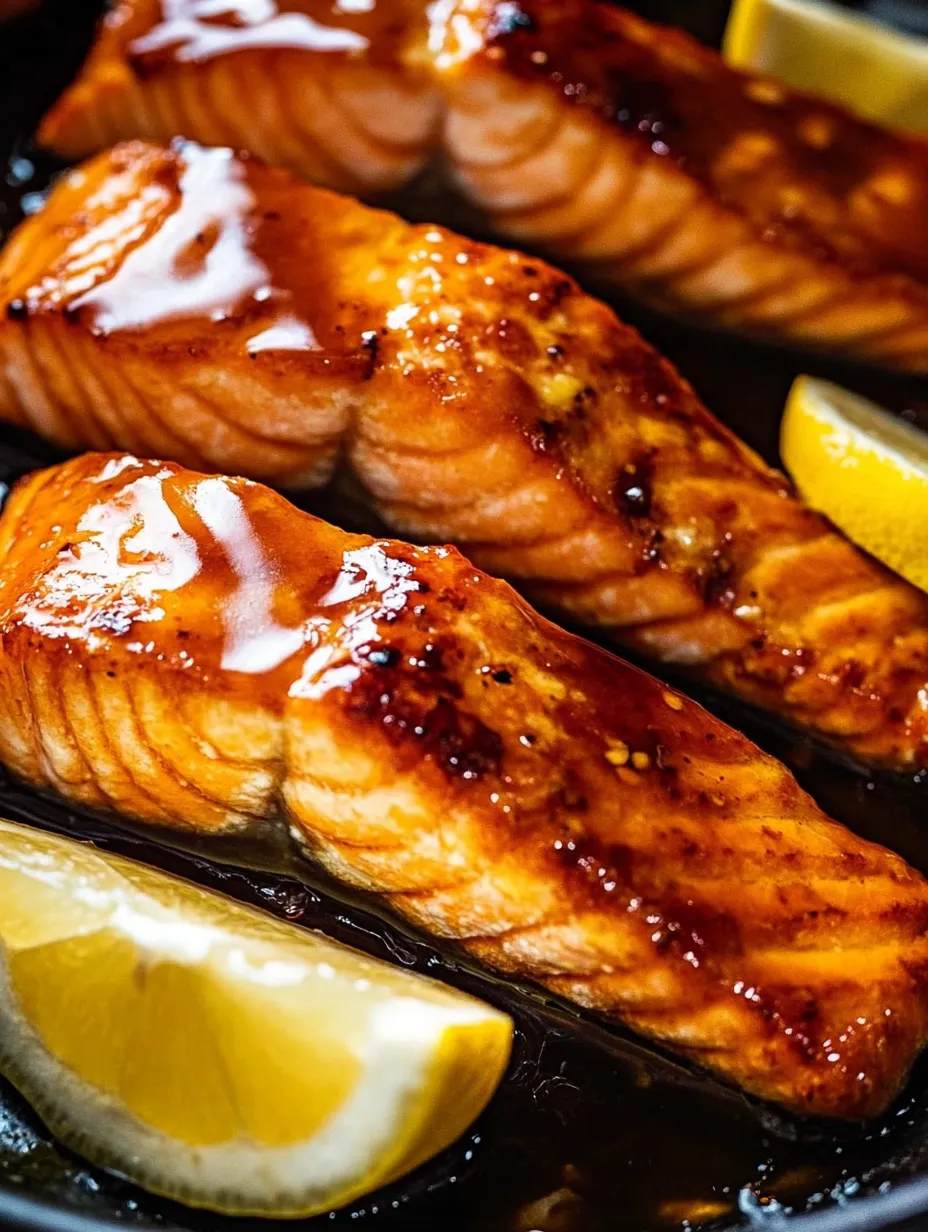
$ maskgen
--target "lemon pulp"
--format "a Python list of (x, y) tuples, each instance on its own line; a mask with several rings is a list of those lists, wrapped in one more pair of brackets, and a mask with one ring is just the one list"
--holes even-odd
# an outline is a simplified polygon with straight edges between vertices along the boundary
[(781, 427), (780, 451), (785, 465), (805, 501), (828, 517), (852, 540), (919, 587), (928, 591), (928, 435), (865, 399), (831, 383), (804, 376), (797, 379), (790, 391)]
[(343, 946), (174, 878), (69, 840), (0, 821), (0, 1066), (63, 1141), (98, 1164), (115, 1168), (150, 1190), (196, 1205), (231, 1213), (297, 1216), (334, 1208), (410, 1170), (458, 1137), (486, 1105), (506, 1068), (511, 1042), (511, 1020), (491, 1007), (432, 981), (369, 959)]
[(928, 132), (928, 41), (909, 35), (903, 35), (864, 16), (818, 0), (734, 0), (725, 35), (723, 52), (732, 65), (771, 75), (795, 88), (817, 93), (838, 102), (867, 119), (917, 132)]

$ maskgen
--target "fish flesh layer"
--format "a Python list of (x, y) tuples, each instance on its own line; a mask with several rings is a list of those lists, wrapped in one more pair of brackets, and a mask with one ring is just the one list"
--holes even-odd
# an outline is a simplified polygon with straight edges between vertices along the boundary
[(151, 822), (216, 833), (281, 815), (314, 858), (339, 880), (379, 895), (404, 917), (506, 974), (527, 978), (637, 1030), (762, 1096), (804, 1113), (861, 1119), (891, 1100), (928, 1033), (928, 883), (898, 857), (829, 821), (781, 765), (667, 686), (537, 616), (506, 584), (478, 571), (452, 548), (424, 548), (348, 534), (297, 510), (266, 487), (121, 455), (87, 455), (23, 480), (0, 517), (0, 757), (16, 774), (80, 802)]
[(928, 761), (928, 597), (873, 562), (795, 498), (788, 485), (711, 417), (677, 373), (607, 308), (540, 261), (475, 243), (435, 226), (414, 226), (223, 150), (130, 144), (105, 154), (60, 181), (45, 210), (25, 222), (0, 258), (0, 416), (35, 429), (70, 450), (114, 447), (301, 488), (337, 482), (403, 537), (458, 544), (480, 567), (509, 578), (546, 609), (600, 629), (639, 652), (681, 666), (842, 746), (860, 760), (914, 770)]
[(910, 370), (928, 371), (928, 142), (863, 122), (818, 98), (795, 93), (770, 79), (735, 71), (697, 41), (596, 0), (384, 0), (336, 11), (327, 0), (216, 4), (211, 0), (120, 0), (105, 20), (85, 69), (44, 121), (40, 138), (69, 157), (83, 156), (129, 136), (169, 140), (176, 135), (244, 148), (329, 186), (372, 194), (397, 187), (427, 165), (442, 168), (497, 233), (548, 251), (661, 308), (726, 327), (851, 354)]

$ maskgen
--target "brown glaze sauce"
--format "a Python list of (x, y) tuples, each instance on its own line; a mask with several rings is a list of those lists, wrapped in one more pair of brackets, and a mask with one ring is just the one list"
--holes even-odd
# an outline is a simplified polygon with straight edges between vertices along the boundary
[[(456, 953), (415, 935), (336, 888), (319, 881), (306, 863), (225, 842), (180, 850), (178, 835), (139, 834), (3, 779), (0, 783), (0, 812), (35, 825), (56, 828), (169, 869), (339, 938), (382, 958), (438, 976), (506, 1007), (518, 1021), (517, 1052), (501, 1093), (473, 1132), (419, 1175), (313, 1227), (368, 1227), (410, 1232), (440, 1227), (448, 1232), (644, 1232), (693, 1227), (765, 1226), (782, 1214), (855, 1204), (866, 1194), (881, 1194), (928, 1170), (926, 1072), (920, 1067), (902, 1104), (866, 1130), (841, 1132), (774, 1116), (704, 1079), (692, 1077), (617, 1031), (608, 1032), (472, 970)], [(37, 1196), (79, 1216), (200, 1232), (259, 1232), (267, 1223), (229, 1221), (163, 1203), (59, 1151), (43, 1128), (4, 1083), (0, 1088), (0, 1187), (6, 1193)], [(726, 715), (777, 755), (791, 759), (826, 810), (928, 870), (923, 794), (893, 781), (860, 778), (736, 705), (715, 699)], [(651, 336), (689, 372), (711, 404), (729, 417), (744, 438), (774, 460), (776, 417), (796, 366), (791, 357), (730, 340), (706, 338), (645, 317)], [(8, 105), (0, 111), (0, 132), (10, 145), (17, 133), (30, 131), (81, 60), (91, 35), (95, 4), (48, 0), (47, 13), (3, 34), (0, 49)], [(803, 364), (928, 421), (922, 387), (812, 359)], [(33, 207), (52, 167), (19, 146), (0, 190), (0, 231), (18, 218), (22, 198)], [(4, 428), (0, 445), (0, 478), (5, 484), (53, 458), (47, 446)], [(432, 211), (424, 197), (414, 204), (424, 218)]]
[(351, 29), (320, 24), (305, 12), (283, 11), (271, 0), (224, 0), (218, 5), (212, 0), (164, 0), (161, 22), (130, 45), (130, 58), (144, 65), (148, 56), (169, 51), (176, 62), (199, 62), (234, 51), (258, 48), (287, 48), (323, 52), (333, 51), (358, 52), (366, 50), (369, 40)]
[(135, 5), (135, 13), (116, 7), (111, 23), (118, 29), (125, 20), (126, 53), (129, 64), (140, 76), (176, 64), (200, 63), (241, 52), (260, 49), (369, 59), (373, 63), (394, 63), (401, 51), (404, 21), (417, 10), (410, 0), (300, 0), (153, 0), (147, 5)]
[(649, 27), (630, 14), (593, 0), (517, 0), (488, 5), (485, 57), (520, 77), (549, 84), (570, 103), (591, 109), (622, 130), (656, 158), (669, 160), (706, 184), (720, 201), (748, 214), (769, 240), (785, 240), (861, 273), (901, 274), (915, 296), (926, 293), (911, 277), (928, 278), (928, 235), (921, 221), (928, 210), (928, 142), (883, 131), (823, 101), (791, 92), (770, 80), (735, 72), (694, 40), (676, 30)]
[[(195, 484), (176, 483), (177, 467), (140, 462), (130, 457), (115, 457), (74, 478), (77, 488), (62, 487), (62, 497), (87, 505), (64, 538), (45, 538), (41, 524), (27, 518), (23, 530), (36, 558), (36, 583), (21, 605), (7, 612), (6, 631), (20, 625), (51, 641), (84, 642), (92, 652), (110, 645), (141, 660), (153, 658), (188, 677), (227, 672), (249, 696), (253, 689), (279, 707), (288, 692), (316, 699), (357, 679), (369, 652), (380, 640), (380, 622), (391, 624), (421, 587), (415, 576), (417, 548), (406, 548), (410, 560), (398, 555), (403, 545), (372, 543), (342, 551), (343, 534), (321, 523), (311, 523), (294, 557), (272, 534), (275, 510), (268, 492), (244, 480), (202, 476)], [(193, 631), (185, 614), (190, 588), (195, 587), (194, 613), (210, 613)], [(76, 491), (83, 483), (96, 486), (100, 495), (88, 503)]]
[(285, 260), (290, 228), (264, 186), (261, 205), (249, 182), (251, 170), (248, 161), (224, 149), (209, 149), (180, 140), (160, 167), (156, 185), (160, 198), (147, 207), (139, 234), (124, 237), (117, 248), (107, 244), (106, 223), (86, 237), (87, 249), (100, 252), (100, 275), (90, 292), (72, 294), (63, 307), (67, 316), (84, 318), (95, 333), (104, 335), (181, 324), (180, 336), (188, 338), (197, 321), (226, 327), (250, 355), (266, 351), (325, 351), (356, 362), (364, 370), (370, 360), (359, 340), (356, 348), (345, 344), (343, 326), (309, 319), (313, 298), (298, 291), (307, 277), (319, 280), (319, 267), (305, 273)]

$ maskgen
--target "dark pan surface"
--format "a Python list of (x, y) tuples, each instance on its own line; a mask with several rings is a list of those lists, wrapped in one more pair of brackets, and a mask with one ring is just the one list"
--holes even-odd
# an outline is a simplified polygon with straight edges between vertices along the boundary
[[(666, 1228), (788, 1225), (819, 1232), (928, 1228), (928, 1060), (921, 1064), (900, 1103), (878, 1124), (841, 1130), (784, 1117), (683, 1068), (619, 1031), (606, 1030), (538, 994), (511, 989), (334, 887), (327, 886), (281, 842), (274, 849), (219, 840), (207, 847), (181, 846), (176, 836), (140, 835), (108, 819), (77, 812), (9, 781), (0, 773), (0, 815), (71, 833), (176, 872), (395, 962), (442, 978), (506, 1008), (518, 1022), (515, 1055), (502, 1089), (473, 1131), (417, 1175), (347, 1211), (296, 1227), (366, 1227), (391, 1232), (431, 1229), (457, 1232), (650, 1232)], [(92, 1232), (118, 1224), (221, 1232), (260, 1224), (197, 1213), (154, 1198), (60, 1150), (13, 1091), (0, 1081), (0, 1222), (39, 1232)], [(679, 329), (622, 305), (622, 312), (678, 363), (716, 412), (772, 461), (776, 456), (776, 427), (786, 390), (798, 370), (828, 374), (928, 424), (928, 382), (897, 379)], [(0, 30), (0, 237), (38, 200), (57, 164), (36, 154), (28, 139), (41, 113), (76, 69), (89, 42), (98, 0), (47, 0), (38, 13)], [(866, 836), (886, 842), (928, 872), (928, 782), (869, 779), (731, 704), (708, 697), (707, 703), (791, 765), (827, 811)], [(725, 0), (661, 0), (638, 6), (650, 15), (688, 25), (705, 38), (717, 38), (724, 18)], [(34, 439), (0, 428), (0, 486), (54, 457)]]

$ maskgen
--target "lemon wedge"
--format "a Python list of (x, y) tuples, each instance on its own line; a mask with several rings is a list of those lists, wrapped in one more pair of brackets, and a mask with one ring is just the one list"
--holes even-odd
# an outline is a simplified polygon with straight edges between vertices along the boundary
[(194, 1205), (228, 1213), (295, 1217), (333, 1209), (407, 1172), (458, 1138), (488, 1102), (508, 1064), (512, 1027), (505, 1014), (428, 979), (374, 961), (336, 943), (192, 885), (82, 844), (0, 820), (0, 1067), (62, 1141), (97, 1164), (117, 1170), (149, 1190)]
[(842, 104), (867, 119), (916, 132), (928, 132), (928, 42), (913, 35), (904, 35), (849, 10), (814, 0), (734, 0), (722, 48), (731, 65), (772, 75), (793, 88), (814, 92)]
[(780, 449), (783, 462), (805, 501), (828, 517), (853, 541), (920, 588), (928, 590), (928, 435), (863, 398), (831, 383), (802, 375), (792, 385), (781, 426)]

